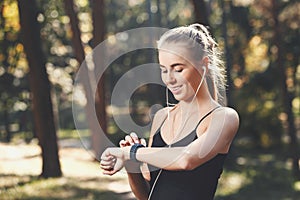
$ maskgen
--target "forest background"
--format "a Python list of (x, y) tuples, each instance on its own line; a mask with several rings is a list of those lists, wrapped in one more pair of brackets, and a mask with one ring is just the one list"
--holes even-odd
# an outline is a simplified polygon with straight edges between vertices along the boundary
[[(61, 199), (65, 198), (80, 199), (128, 199), (132, 198), (128, 188), (125, 192), (114, 191), (104, 185), (112, 184), (127, 185), (124, 173), (114, 178), (103, 177), (96, 172), (101, 173), (96, 161), (101, 152), (98, 129), (88, 125), (77, 132), (72, 112), (73, 94), (75, 77), (86, 56), (90, 54), (97, 45), (106, 40), (112, 42), (124, 36), (123, 32), (131, 29), (145, 27), (158, 27), (169, 28), (198, 22), (209, 26), (214, 36), (223, 50), (226, 63), (228, 83), (227, 94), (228, 105), (239, 112), (241, 120), (240, 128), (231, 150), (217, 193), (217, 199), (300, 199), (300, 171), (299, 164), (300, 150), (299, 146), (300, 130), (300, 43), (299, 38), (300, 16), (300, 3), (296, 0), (160, 0), (128, 0), (124, 1), (110, 0), (1, 0), (0, 5), (0, 148), (0, 199)], [(142, 127), (150, 122), (149, 109), (158, 104), (164, 105), (164, 96), (156, 95), (165, 89), (160, 86), (148, 84), (136, 89), (130, 100), (130, 113), (124, 113), (125, 108), (111, 104), (111, 95), (115, 85), (122, 76), (136, 66), (155, 61), (156, 53), (148, 49), (133, 51), (121, 56), (109, 66), (96, 86), (95, 108), (97, 112), (97, 120), (109, 139), (116, 144), (126, 133), (120, 129), (113, 118), (113, 114), (131, 116), (134, 121)], [(67, 165), (62, 161), (64, 155), (70, 155), (67, 150), (84, 155), (86, 159), (76, 164)], [(83, 174), (80, 180), (67, 172), (79, 170), (83, 162), (95, 176)], [(87, 100), (91, 98), (92, 85), (87, 82), (80, 97)], [(12, 170), (11, 161), (25, 158), (20, 169)], [(80, 120), (89, 120), (84, 116), (76, 116)], [(39, 162), (30, 162), (33, 156)], [(38, 171), (30, 171), (35, 167)], [(29, 148), (27, 152), (22, 151)]]

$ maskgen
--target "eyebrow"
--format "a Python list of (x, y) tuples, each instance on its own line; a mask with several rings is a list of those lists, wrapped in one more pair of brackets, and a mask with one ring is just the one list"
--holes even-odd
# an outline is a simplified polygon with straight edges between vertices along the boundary
[[(169, 67), (173, 68), (179, 65), (184, 65), (182, 66), (186, 65), (182, 63), (175, 63), (173, 64)], [(167, 68), (165, 66), (160, 64), (160, 67)]]

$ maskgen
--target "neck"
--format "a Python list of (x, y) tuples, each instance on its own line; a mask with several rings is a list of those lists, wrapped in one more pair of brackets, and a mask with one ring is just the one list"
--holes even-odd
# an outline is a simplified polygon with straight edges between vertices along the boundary
[(197, 95), (192, 97), (187, 100), (181, 100), (179, 103), (180, 107), (184, 110), (187, 111), (189, 108), (190, 110), (190, 111), (194, 110), (198, 110), (194, 108), (198, 108), (199, 111), (204, 110), (210, 109), (218, 105), (218, 102), (215, 101), (210, 94), (207, 88), (208, 87), (201, 87), (197, 94)]

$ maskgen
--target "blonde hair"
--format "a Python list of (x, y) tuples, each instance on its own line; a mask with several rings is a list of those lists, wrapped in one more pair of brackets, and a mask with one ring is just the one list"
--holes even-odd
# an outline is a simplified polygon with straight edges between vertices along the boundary
[(208, 30), (204, 25), (195, 23), (188, 26), (183, 26), (171, 29), (163, 34), (157, 42), (158, 49), (162, 49), (165, 44), (174, 44), (178, 46), (182, 47), (186, 49), (191, 53), (192, 57), (196, 61), (202, 61), (203, 57), (207, 56), (209, 61), (208, 65), (207, 82), (209, 83), (209, 80), (213, 84), (212, 87), (208, 84), (210, 92), (214, 99), (220, 102), (225, 100), (226, 102), (225, 96), (226, 80), (224, 64), (223, 60), (221, 58), (222, 55), (217, 43), (213, 38)]

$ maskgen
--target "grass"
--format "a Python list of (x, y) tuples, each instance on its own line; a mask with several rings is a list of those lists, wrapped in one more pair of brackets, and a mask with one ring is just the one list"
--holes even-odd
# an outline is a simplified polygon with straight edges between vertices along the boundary
[(226, 169), (221, 179), (218, 192), (218, 196), (217, 200), (253, 200), (251, 199), (260, 200), (300, 200), (300, 189), (296, 187), (299, 182), (293, 180), (292, 175), (290, 170), (282, 166), (279, 161), (275, 161), (267, 164), (262, 164), (260, 163), (254, 166), (249, 166), (245, 165), (239, 169), (232, 170)]
[[(0, 143), (0, 151), (5, 153), (0, 155), (0, 199), (10, 200), (19, 199), (41, 200), (60, 199), (76, 199), (119, 200), (128, 200), (133, 199), (125, 173), (121, 172), (116, 175), (111, 177), (102, 175), (98, 163), (93, 160), (90, 155), (84, 148), (72, 147), (65, 147), (60, 149), (60, 157), (62, 169), (64, 176), (59, 178), (55, 178), (43, 179), (38, 177), (41, 167), (41, 163), (37, 143), (25, 144), (6, 144)], [(291, 161), (288, 157), (285, 150), (279, 149), (272, 149), (266, 150), (240, 145), (236, 143), (226, 161), (224, 171), (220, 180), (215, 200), (300, 200), (300, 181), (296, 181), (293, 177), (291, 170)], [(80, 136), (75, 132), (65, 130), (58, 133), (60, 140), (78, 140), (82, 137), (88, 137), (87, 132), (82, 132)]]
[(275, 149), (262, 149), (235, 145), (232, 153), (229, 157), (222, 177), (218, 188), (216, 200), (272, 200), (300, 200), (300, 181), (294, 178), (292, 172), (292, 160), (288, 157), (284, 147)]
[(32, 200), (49, 199), (66, 199), (64, 198), (73, 199), (105, 199), (118, 200), (126, 198), (128, 196), (128, 192), (118, 193), (111, 191), (106, 188), (100, 187), (106, 182), (111, 182), (111, 180), (102, 180), (95, 178), (80, 178), (82, 179), (66, 177), (57, 178), (41, 179), (34, 176), (25, 176), (7, 175), (0, 177), (4, 180), (13, 179), (15, 184), (8, 185), (1, 189), (0, 196), (1, 199), (28, 199)]
[(89, 136), (89, 131), (87, 130), (67, 130), (63, 129), (65, 130), (60, 129), (57, 134), (59, 139), (74, 139), (85, 138)]

